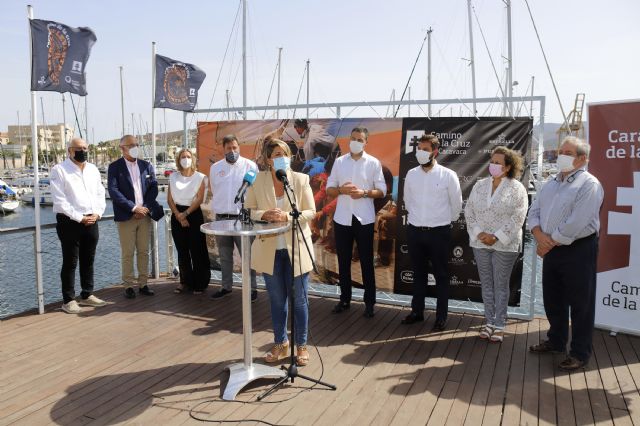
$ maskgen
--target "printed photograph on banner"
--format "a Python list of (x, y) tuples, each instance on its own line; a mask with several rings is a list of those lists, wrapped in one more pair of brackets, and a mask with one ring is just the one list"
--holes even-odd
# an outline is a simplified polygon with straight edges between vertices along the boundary
[[(291, 169), (308, 174), (314, 197), (316, 214), (310, 225), (316, 260), (320, 274), (312, 277), (312, 281), (338, 285), (338, 269), (333, 222), (337, 200), (326, 195), (326, 184), (336, 158), (349, 153), (350, 131), (355, 127), (368, 127), (369, 134), (366, 152), (380, 160), (388, 192), (384, 198), (374, 200), (376, 216), (374, 242), (376, 285), (379, 290), (392, 292), (394, 288), (395, 250), (397, 203), (397, 188), (400, 152), (401, 119), (350, 119), (318, 119), (244, 120), (220, 122), (198, 122), (198, 145), (199, 171), (208, 174), (211, 164), (223, 158), (222, 138), (228, 134), (234, 134), (239, 138), (241, 155), (255, 161), (262, 171), (266, 166), (263, 150), (270, 138), (277, 138), (287, 143), (292, 153)], [(362, 277), (357, 248), (354, 243), (354, 260), (352, 264), (352, 286), (362, 287)]]
[[(419, 139), (423, 134), (435, 134), (440, 142), (439, 154), (437, 158), (438, 163), (455, 171), (459, 179), (463, 197), (463, 204), (467, 200), (474, 184), (480, 179), (488, 176), (488, 164), (492, 150), (497, 146), (504, 146), (520, 152), (525, 160), (525, 171), (520, 179), (527, 188), (529, 179), (528, 155), (531, 142), (532, 120), (528, 118), (507, 119), (503, 118), (452, 118), (405, 118), (402, 125), (401, 154), (399, 159), (398, 206), (396, 217), (395, 266), (394, 293), (403, 294), (413, 294), (414, 276), (410, 260), (406, 233), (408, 215), (403, 203), (404, 179), (408, 171), (418, 165), (415, 154)], [(452, 243), (449, 249), (450, 299), (467, 300), (481, 302), (481, 285), (472, 249), (469, 245), (469, 240), (463, 211), (458, 219), (452, 223)], [(523, 262), (523, 246), (513, 269), (510, 284), (509, 306), (519, 306), (522, 280)], [(427, 287), (427, 296), (435, 297), (435, 283), (431, 275)]]
[(640, 133), (638, 127), (638, 117), (640, 117), (640, 100), (593, 104), (588, 105), (589, 119), (589, 141), (591, 148), (588, 170), (602, 183), (604, 191), (604, 200), (600, 215), (599, 249), (598, 254), (595, 325), (610, 330), (640, 334)]

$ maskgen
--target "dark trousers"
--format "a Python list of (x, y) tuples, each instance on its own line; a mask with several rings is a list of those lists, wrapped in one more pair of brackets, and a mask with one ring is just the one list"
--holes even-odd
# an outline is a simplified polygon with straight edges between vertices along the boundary
[(429, 260), (431, 264), (431, 271), (435, 278), (437, 302), (436, 309), (436, 320), (443, 321), (447, 319), (448, 308), (449, 282), (448, 262), (449, 258), (451, 238), (451, 226), (447, 225), (433, 228), (417, 227), (409, 224), (407, 230), (407, 237), (409, 253), (414, 274), (413, 287), (412, 312), (422, 316), (425, 308), (425, 301), (429, 270), (428, 265)]
[[(195, 291), (203, 291), (209, 285), (211, 273), (210, 269), (210, 265), (205, 235), (200, 231), (200, 227), (204, 222), (202, 210), (199, 208), (191, 212), (187, 217), (189, 227), (183, 227), (173, 215), (171, 219), (171, 231), (178, 254), (178, 261), (180, 272), (180, 282), (183, 287), (191, 289)], [(182, 212), (187, 210), (187, 206), (176, 205), (178, 211)]]
[(352, 222), (351, 226), (346, 226), (339, 224), (334, 221), (334, 229), (336, 244), (336, 250), (338, 259), (339, 277), (341, 292), (340, 300), (345, 303), (350, 303), (352, 295), (351, 265), (353, 252), (353, 243), (355, 239), (357, 245), (359, 260), (361, 267), (364, 290), (364, 301), (367, 306), (374, 306), (376, 298), (373, 249), (374, 223), (363, 225), (356, 218), (352, 216)]
[(96, 249), (99, 238), (99, 227), (97, 223), (89, 226), (79, 223), (62, 214), (56, 214), (56, 231), (61, 244), (63, 260), (60, 276), (61, 277), (63, 301), (65, 304), (75, 299), (75, 272), (79, 259), (80, 265), (81, 297), (85, 299), (92, 294), (94, 286), (94, 272), (93, 267)]
[(571, 336), (570, 355), (583, 361), (588, 361), (592, 352), (592, 337), (594, 326), (596, 282), (596, 269), (598, 246), (598, 237), (594, 235), (574, 241), (571, 245), (555, 247), (544, 256), (542, 275), (543, 299), (546, 315), (551, 327), (547, 333), (549, 341), (556, 349), (564, 351), (568, 342), (569, 332), (569, 316), (571, 320)]

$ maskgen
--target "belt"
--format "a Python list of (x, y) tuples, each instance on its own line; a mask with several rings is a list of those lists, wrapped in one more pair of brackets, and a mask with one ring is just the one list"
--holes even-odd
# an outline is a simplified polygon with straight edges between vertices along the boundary
[(439, 230), (442, 229), (449, 228), (452, 226), (450, 225), (445, 225), (433, 227), (425, 226), (417, 226), (410, 224), (409, 225), (409, 226), (418, 230), (423, 231)]
[(236, 214), (216, 214), (216, 220), (234, 219), (238, 219), (238, 215)]

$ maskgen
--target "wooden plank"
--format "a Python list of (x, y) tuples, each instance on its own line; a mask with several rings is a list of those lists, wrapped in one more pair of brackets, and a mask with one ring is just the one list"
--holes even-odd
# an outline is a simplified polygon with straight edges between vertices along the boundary
[(629, 366), (622, 353), (619, 343), (619, 337), (603, 336), (603, 339), (611, 360), (620, 391), (631, 419), (634, 424), (640, 424), (640, 394), (633, 377), (630, 371)]
[(528, 323), (527, 339), (524, 351), (525, 360), (521, 409), (519, 424), (524, 425), (533, 425), (538, 423), (538, 414), (539, 356), (534, 354), (529, 351), (530, 346), (538, 343), (539, 339), (540, 322), (537, 318)]
[[(556, 363), (558, 362), (558, 357), (547, 354), (536, 354), (530, 352), (531, 357), (537, 357), (539, 364), (539, 380), (538, 384), (539, 412), (539, 416), (538, 421), (540, 425), (556, 425), (558, 420), (557, 417), (557, 404), (555, 374)], [(539, 336), (539, 340), (533, 342), (534, 345), (547, 339), (547, 333), (549, 326), (548, 321), (544, 320), (540, 322)]]

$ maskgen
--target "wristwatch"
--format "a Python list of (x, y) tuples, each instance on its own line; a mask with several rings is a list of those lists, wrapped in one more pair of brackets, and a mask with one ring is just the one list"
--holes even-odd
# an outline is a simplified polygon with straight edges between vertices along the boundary
[(363, 191), (363, 197), (361, 198), (368, 198), (369, 196), (368, 191), (366, 190)]

